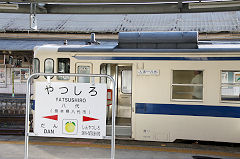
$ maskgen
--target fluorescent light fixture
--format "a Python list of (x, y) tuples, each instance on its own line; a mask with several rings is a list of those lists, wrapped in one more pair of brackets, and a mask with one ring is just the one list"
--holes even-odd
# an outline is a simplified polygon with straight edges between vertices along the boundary
[(240, 7), (240, 2), (200, 2), (198, 3), (189, 3), (189, 9), (197, 9), (212, 8), (217, 8), (232, 7)]
[(15, 10), (19, 9), (19, 8), (18, 4), (0, 4), (0, 9), (6, 9)]

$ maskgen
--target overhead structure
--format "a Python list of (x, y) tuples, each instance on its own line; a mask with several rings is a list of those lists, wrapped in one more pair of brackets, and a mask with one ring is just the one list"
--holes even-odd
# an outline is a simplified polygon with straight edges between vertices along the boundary
[(239, 1), (237, 0), (129, 0), (131, 1), (127, 0), (0, 0), (3, 2), (14, 2), (29, 3), (33, 2), (42, 3), (146, 3), (157, 2), (161, 3), (172, 2), (187, 2), (185, 3), (200, 2), (204, 3), (207, 2), (224, 2), (235, 1)]
[(150, 14), (173, 13), (184, 13), (207, 12), (230, 11), (236, 11), (240, 10), (240, 2), (236, 0), (229, 1), (220, 0), (216, 1), (212, 0), (197, 0), (193, 1), (179, 0), (126, 0), (2, 0), (0, 3), (0, 13), (29, 13), (31, 4), (34, 3), (36, 4), (36, 9), (34, 12), (37, 14)]

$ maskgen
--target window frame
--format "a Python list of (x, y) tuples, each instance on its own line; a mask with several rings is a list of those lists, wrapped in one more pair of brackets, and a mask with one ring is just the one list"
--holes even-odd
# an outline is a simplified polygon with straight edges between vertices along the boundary
[[(132, 94), (132, 70), (122, 70), (121, 73), (121, 93), (124, 94)], [(129, 93), (123, 92), (123, 87), (122, 89), (123, 85), (123, 71), (130, 71), (131, 73), (131, 92)]]
[[(82, 65), (83, 64), (79, 65), (76, 67), (78, 75), (79, 74), (91, 74), (91, 65), (86, 65), (84, 64)], [(87, 77), (80, 77), (82, 76), (78, 77), (77, 78), (77, 83), (91, 83), (91, 77), (89, 76), (90, 77), (85, 76)], [(79, 67), (85, 67), (89, 68), (89, 73), (79, 73)], [(89, 82), (79, 82), (79, 80), (80, 78), (84, 79), (88, 78), (89, 80)]]
[[(38, 61), (38, 70), (39, 71), (35, 72), (35, 68), (34, 63), (33, 65), (33, 73), (40, 73), (40, 60), (38, 58), (34, 58), (33, 60), (33, 64), (34, 62), (35, 63), (34, 61)], [(34, 79), (38, 79), (40, 77), (38, 76), (34, 76)]]
[[(53, 62), (53, 66), (52, 71), (53, 69), (52, 73), (54, 73), (54, 64), (55, 66), (54, 62), (55, 63), (53, 59), (51, 58), (46, 58), (44, 61), (44, 73), (46, 73), (45, 70), (46, 72), (45, 65), (47, 60), (52, 60)], [(49, 77), (52, 79), (54, 76)], [(46, 78), (47, 80), (47, 76), (43, 76)]]
[[(185, 102), (203, 102), (204, 100), (204, 80), (205, 82), (204, 78), (205, 70), (203, 69), (172, 69), (171, 72), (171, 76), (170, 91), (170, 101)], [(173, 72), (176, 71), (202, 71), (203, 80), (202, 84), (174, 84), (173, 81), (174, 81), (173, 76)], [(202, 86), (202, 99), (173, 99), (173, 86)]]
[(231, 100), (222, 100), (222, 87), (223, 85), (228, 86), (233, 86), (233, 87), (237, 85), (238, 86), (240, 87), (240, 83), (233, 83), (235, 82), (231, 83), (222, 83), (222, 72), (240, 72), (240, 70), (235, 69), (233, 70), (225, 69), (227, 70), (221, 69), (220, 72), (220, 86), (219, 97), (220, 103), (224, 103), (239, 104), (240, 102), (240, 100), (235, 100), (237, 101)]
[[(63, 81), (67, 81), (70, 80), (70, 76), (57, 76), (57, 80)], [(68, 59), (69, 60), (69, 68), (70, 67), (70, 62), (70, 58), (57, 58), (57, 73), (61, 73), (59, 71), (59, 59)], [(68, 79), (58, 79), (61, 77), (68, 77)], [(70, 68), (69, 69), (69, 72), (68, 73), (70, 73)], [(64, 73), (66, 73), (65, 71), (64, 69)]]

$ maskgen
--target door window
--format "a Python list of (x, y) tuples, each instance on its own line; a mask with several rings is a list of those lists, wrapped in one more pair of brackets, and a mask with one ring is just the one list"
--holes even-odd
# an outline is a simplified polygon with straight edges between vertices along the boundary
[(129, 93), (132, 93), (132, 88), (131, 90), (132, 86), (131, 82), (132, 80), (132, 71), (130, 70), (123, 70), (121, 73), (121, 79), (122, 83), (121, 87), (122, 85), (121, 91), (122, 89), (122, 93), (127, 93), (125, 94)]

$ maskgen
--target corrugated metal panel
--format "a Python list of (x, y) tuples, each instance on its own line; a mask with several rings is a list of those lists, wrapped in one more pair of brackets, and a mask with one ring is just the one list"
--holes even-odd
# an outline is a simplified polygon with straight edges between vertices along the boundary
[[(55, 15), (51, 14), (45, 15), (41, 14), (37, 15), (37, 20), (38, 28), (39, 32), (82, 32), (87, 33), (94, 32), (103, 33), (110, 32), (117, 33), (115, 32), (138, 31), (191, 31), (208, 32), (208, 33), (225, 31), (228, 32), (240, 32), (240, 11), (234, 11), (232, 12), (194, 13), (174, 14), (145, 14), (107, 15), (65, 15), (57, 14)], [(29, 14), (14, 14), (0, 13), (0, 31), (25, 31), (29, 30)]]
[(26, 30), (26, 28), (29, 28), (29, 15), (24, 14), (20, 15), (22, 14), (0, 14), (0, 30), (5, 31), (12, 30), (10, 31), (14, 30), (19, 31)]

